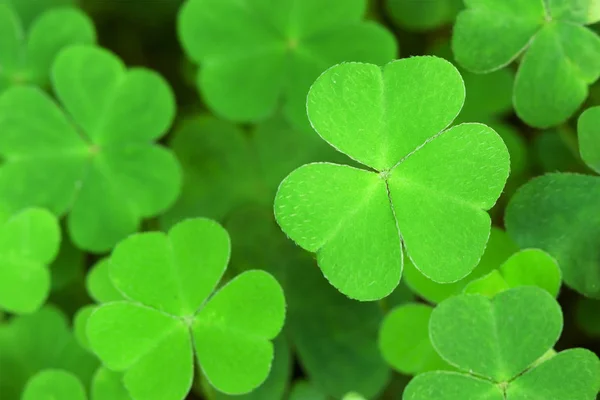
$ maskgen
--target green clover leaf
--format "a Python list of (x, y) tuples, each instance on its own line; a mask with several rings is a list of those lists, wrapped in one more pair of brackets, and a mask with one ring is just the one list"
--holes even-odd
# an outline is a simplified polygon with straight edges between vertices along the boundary
[(305, 381), (297, 381), (293, 387), (289, 396), (289, 400), (327, 400), (327, 395), (325, 394), (309, 382)]
[(394, 23), (401, 27), (411, 31), (426, 31), (435, 29), (450, 23), (453, 21), (457, 14), (463, 7), (463, 0), (433, 0), (425, 1), (403, 0), (386, 0), (385, 5), (388, 12)]
[(175, 131), (169, 143), (171, 149), (175, 152), (183, 167), (183, 183), (181, 195), (175, 203), (161, 218), (161, 225), (167, 228), (185, 218), (204, 217), (224, 221), (236, 210), (248, 204), (258, 204), (271, 207), (275, 193), (280, 182), (290, 171), (308, 162), (342, 160), (342, 156), (312, 133), (294, 129), (280, 116), (268, 120), (258, 125), (248, 133), (232, 123), (209, 116), (199, 116), (184, 121)]
[(457, 62), (471, 71), (485, 73), (504, 67), (523, 54), (514, 85), (513, 103), (518, 116), (529, 125), (541, 128), (557, 125), (567, 120), (582, 105), (588, 94), (588, 86), (600, 78), (600, 36), (583, 26), (598, 21), (600, 14), (598, 0), (511, 0), (499, 2), (492, 0), (465, 0), (467, 9), (458, 15), (454, 30), (452, 45)]
[(25, 388), (21, 400), (87, 400), (85, 389), (82, 384), (74, 374), (63, 370), (48, 369), (40, 372), (33, 376), (28, 382)]
[(425, 304), (409, 303), (397, 307), (387, 314), (380, 328), (378, 341), (380, 350), (386, 362), (402, 374), (411, 375), (416, 375), (424, 372), (436, 370), (453, 370), (436, 352), (429, 337), (429, 322), (433, 308)]
[(442, 371), (430, 372), (419, 375), (410, 382), (404, 394), (403, 400), (457, 399), (526, 400), (537, 398), (560, 400), (592, 400), (600, 390), (600, 361), (594, 353), (583, 349), (570, 349), (557, 354), (551, 350), (560, 336), (563, 322), (560, 306), (548, 292), (540, 288), (523, 286), (503, 292), (490, 299), (480, 295), (463, 294), (448, 299), (438, 305), (431, 315), (429, 328), (432, 342), (440, 356), (464, 372), (460, 373)]
[(176, 225), (166, 234), (156, 232), (133, 235), (121, 242), (114, 250), (110, 258), (109, 271), (110, 279), (127, 300), (110, 302), (98, 306), (89, 317), (87, 325), (87, 337), (91, 347), (108, 369), (124, 373), (123, 383), (134, 399), (153, 400), (183, 399), (192, 387), (194, 352), (202, 372), (215, 388), (228, 394), (240, 394), (248, 392), (259, 386), (268, 376), (273, 356), (273, 347), (270, 340), (277, 336), (283, 325), (285, 304), (281, 288), (275, 279), (266, 272), (255, 270), (240, 274), (209, 298), (226, 269), (230, 251), (230, 242), (226, 231), (215, 222), (205, 219), (190, 219)]
[(487, 212), (499, 197), (508, 176), (509, 154), (502, 140), (490, 127), (479, 124), (464, 124), (445, 130), (459, 113), (464, 100), (464, 86), (459, 73), (449, 62), (437, 57), (414, 57), (393, 62), (382, 68), (370, 64), (348, 63), (331, 68), (316, 81), (308, 95), (308, 115), (316, 131), (332, 146), (371, 169), (359, 169), (343, 165), (320, 163), (305, 165), (292, 172), (280, 185), (274, 204), (276, 218), (283, 231), (302, 248), (316, 253), (319, 266), (332, 285), (352, 299), (373, 300), (385, 297), (398, 285), (403, 267), (402, 247), (419, 270), (432, 280), (442, 283), (454, 282), (468, 275), (478, 263), (489, 237), (491, 222)]
[(414, 291), (419, 296), (432, 303), (438, 303), (453, 295), (460, 294), (468, 283), (483, 277), (501, 266), (512, 254), (516, 253), (519, 249), (517, 245), (506, 232), (496, 227), (492, 227), (487, 245), (477, 267), (466, 277), (456, 282), (447, 284), (436, 283), (425, 276), (417, 269), (409, 259), (405, 259), (403, 275), (404, 281), (410, 289)]
[(310, 262), (291, 266), (287, 272), (289, 284), (285, 287), (288, 304), (287, 332), (296, 351), (299, 362), (311, 382), (323, 392), (334, 398), (340, 398), (349, 391), (357, 391), (370, 398), (375, 398), (384, 390), (390, 379), (390, 370), (382, 358), (376, 343), (378, 330), (383, 318), (383, 312), (376, 302), (365, 303), (353, 301), (340, 293), (328, 284), (314, 264), (314, 260)]
[(4, 92), (0, 99), (0, 154), (6, 159), (0, 170), (0, 190), (8, 203), (18, 209), (29, 206), (45, 206), (58, 215), (68, 214), (68, 228), (71, 238), (78, 247), (95, 252), (107, 251), (119, 240), (137, 230), (142, 218), (150, 217), (164, 210), (173, 203), (178, 194), (180, 183), (179, 165), (172, 152), (151, 143), (165, 134), (173, 119), (175, 110), (173, 95), (167, 83), (156, 73), (138, 68), (127, 70), (119, 59), (107, 51), (95, 47), (73, 46), (60, 53), (52, 67), (52, 78), (54, 90), (65, 111), (42, 91), (32, 87), (14, 87)]
[[(600, 207), (598, 201), (600, 197), (600, 177), (567, 173), (550, 173), (532, 180), (520, 188), (512, 198), (506, 210), (505, 217), (507, 231), (522, 248), (541, 248), (556, 259), (562, 271), (564, 281), (569, 286), (587, 297), (600, 298)], [(591, 169), (600, 173), (597, 162), (600, 157), (600, 129), (600, 106), (589, 109), (580, 116), (578, 126), (581, 157)]]
[(49, 212), (43, 209), (30, 208), (20, 212), (13, 216), (0, 226), (0, 308), (13, 313), (31, 313), (39, 309), (44, 303), (50, 291), (51, 285), (51, 278), (48, 266), (58, 254), (61, 236), (60, 227), (56, 218)]
[(587, 109), (584, 113), (582, 113), (578, 121), (578, 136), (581, 156), (583, 160), (591, 169), (600, 174), (600, 106)]
[(100, 366), (94, 375), (91, 386), (90, 395), (91, 400), (133, 400), (122, 383), (122, 374), (117, 372), (112, 371)]
[(78, 1), (76, 0), (0, 0), (0, 5), (4, 4), (14, 9), (19, 16), (26, 28), (31, 26), (39, 16), (47, 12), (58, 8), (73, 7), (77, 5)]
[(70, 45), (81, 44), (93, 44), (96, 40), (95, 29), (92, 20), (82, 12), (76, 9), (67, 7), (51, 9), (39, 15), (26, 30), (15, 9), (0, 0), (0, 37), (2, 37), (2, 45), (0, 49), (0, 92), (13, 85), (29, 83), (45, 87), (49, 82), (50, 67), (57, 54), (64, 48)]
[(492, 271), (487, 275), (476, 280), (469, 282), (464, 289), (464, 293), (478, 293), (492, 297), (498, 293), (507, 289), (522, 286), (536, 286), (546, 290), (555, 297), (558, 297), (562, 279), (560, 269), (556, 260), (544, 251), (537, 249), (525, 249), (513, 255), (496, 270)]
[(24, 387), (35, 374), (46, 369), (61, 369), (75, 374), (85, 387), (89, 387), (93, 375), (99, 364), (94, 356), (80, 347), (69, 328), (66, 316), (55, 307), (46, 305), (35, 313), (16, 317), (0, 325), (0, 381), (0, 390), (2, 400), (19, 400)]
[(366, 0), (330, 0), (325, 7), (321, 0), (283, 0), (274, 5), (271, 1), (259, 0), (249, 3), (232, 0), (190, 0), (185, 3), (180, 12), (178, 24), (179, 37), (187, 54), (193, 61), (201, 66), (197, 82), (206, 102), (219, 116), (236, 121), (257, 121), (273, 115), (278, 104), (282, 103), (287, 117), (297, 125), (306, 124), (305, 101), (309, 87), (322, 71), (342, 61), (359, 61), (383, 64), (393, 59), (397, 52), (397, 47), (393, 36), (379, 24), (363, 21), (367, 4)]

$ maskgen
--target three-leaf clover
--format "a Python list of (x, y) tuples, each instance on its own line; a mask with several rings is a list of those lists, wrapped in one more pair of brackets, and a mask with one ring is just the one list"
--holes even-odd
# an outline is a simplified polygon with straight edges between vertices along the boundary
[(312, 82), (326, 69), (335, 64), (346, 61), (358, 61), (382, 64), (390, 61), (395, 57), (397, 50), (394, 36), (377, 23), (362, 21), (367, 7), (367, 0), (331, 0), (324, 4), (321, 0), (281, 0), (276, 4), (268, 0), (239, 1), (235, 0), (188, 0), (181, 9), (178, 24), (179, 37), (188, 56), (201, 66), (197, 80), (205, 101), (218, 115), (236, 121), (258, 121), (273, 114), (281, 102), (287, 117), (299, 125), (307, 123), (304, 109), (306, 94)]
[(124, 372), (123, 382), (133, 399), (156, 400), (184, 399), (190, 390), (194, 374), (194, 357), (198, 360), (202, 373), (215, 388), (226, 393), (239, 394), (253, 390), (267, 378), (273, 356), (273, 346), (270, 341), (282, 330), (285, 311), (283, 292), (276, 280), (266, 272), (255, 270), (240, 274), (209, 298), (226, 269), (230, 252), (230, 242), (226, 231), (214, 221), (206, 219), (188, 219), (174, 226), (167, 234), (155, 232), (132, 235), (117, 245), (110, 257), (109, 272), (110, 279), (126, 300), (103, 303), (89, 317), (87, 324), (87, 336), (91, 348), (109, 369)]
[(30, 313), (35, 311), (43, 305), (50, 291), (51, 285), (51, 277), (48, 265), (54, 260), (59, 250), (61, 236), (59, 223), (53, 214), (43, 209), (32, 208), (21, 211), (0, 224), (0, 308), (13, 313)]
[(560, 124), (565, 121), (582, 105), (588, 94), (588, 86), (600, 78), (600, 36), (584, 26), (600, 20), (600, 7), (597, 0), (514, 0), (506, 1), (484, 0), (465, 0), (467, 9), (458, 15), (453, 34), (453, 49), (457, 62), (471, 71), (485, 73), (504, 67), (523, 54), (514, 85), (513, 103), (518, 116), (530, 125), (542, 128)]
[[(561, 269), (566, 284), (586, 296), (600, 298), (600, 202), (600, 177), (596, 176), (568, 173), (551, 173), (533, 179), (518, 190), (511, 200), (506, 210), (505, 217), (507, 231), (522, 248), (540, 248), (552, 255), (557, 261)], [(580, 117), (578, 123), (578, 129), (581, 157), (593, 171), (600, 172), (600, 106), (586, 110)]]
[(481, 124), (463, 124), (447, 129), (462, 107), (465, 95), (463, 82), (457, 70), (447, 61), (434, 57), (414, 57), (389, 63), (382, 68), (372, 64), (344, 63), (329, 69), (315, 82), (308, 95), (308, 115), (313, 126), (323, 139), (369, 169), (359, 169), (343, 165), (324, 163), (308, 164), (293, 171), (280, 185), (274, 204), (276, 218), (283, 231), (302, 248), (316, 253), (319, 266), (331, 284), (347, 296), (361, 300), (380, 299), (391, 293), (400, 280), (403, 266), (403, 247), (414, 264), (424, 275), (437, 282), (447, 283), (456, 281), (468, 275), (477, 264), (483, 252), (490, 233), (490, 216), (484, 211), (491, 208), (500, 195), (509, 173), (509, 154), (501, 138), (490, 128)]
[(560, 306), (547, 291), (534, 287), (520, 287), (500, 293), (491, 299), (477, 294), (464, 294), (450, 298), (439, 304), (432, 313), (429, 326), (431, 340), (440, 356), (463, 372), (435, 371), (419, 375), (410, 382), (404, 393), (403, 400), (481, 400), (528, 400), (536, 398), (558, 400), (593, 400), (600, 389), (600, 361), (594, 353), (584, 349), (571, 349), (555, 354), (552, 349), (561, 334), (563, 321)]
[(44, 86), (48, 83), (51, 65), (59, 51), (70, 45), (79, 44), (94, 44), (96, 37), (93, 21), (82, 12), (74, 8), (62, 7), (51, 9), (39, 15), (30, 26), (25, 27), (16, 10), (11, 5), (0, 1), (0, 36), (2, 40), (2, 46), (0, 46), (0, 92), (13, 85), (27, 83)]
[(52, 67), (52, 80), (54, 91), (62, 105), (57, 104), (40, 89), (28, 86), (9, 88), (0, 97), (0, 155), (5, 159), (0, 169), (0, 191), (5, 201), (15, 209), (31, 206), (44, 206), (59, 216), (68, 213), (68, 230), (73, 241), (78, 247), (95, 252), (107, 251), (121, 239), (137, 230), (141, 220), (161, 212), (173, 203), (180, 189), (180, 174), (178, 162), (170, 151), (151, 143), (166, 133), (174, 117), (175, 107), (173, 95), (167, 83), (156, 73), (141, 68), (127, 69), (119, 59), (107, 51), (89, 46), (71, 46), (58, 55)]

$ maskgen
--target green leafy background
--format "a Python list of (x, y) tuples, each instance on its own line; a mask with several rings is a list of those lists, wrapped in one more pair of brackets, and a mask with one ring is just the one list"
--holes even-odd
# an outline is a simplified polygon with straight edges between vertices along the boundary
[[(595, 354), (600, 354), (600, 82), (600, 2), (596, 0), (252, 0), (0, 0), (0, 400), (127, 400), (202, 400), (497, 400), (531, 400), (534, 393), (547, 400), (593, 400), (600, 389), (600, 372)], [(333, 116), (349, 112), (327, 103), (331, 88), (315, 86), (308, 116), (305, 108), (310, 86), (332, 66), (345, 61), (371, 64), (372, 71), (396, 59), (414, 69), (398, 75), (412, 80), (398, 84), (408, 104), (429, 104), (431, 109), (414, 108), (391, 124), (426, 140), (446, 127), (435, 118), (448, 113), (447, 124), (481, 123), (496, 131), (511, 157), (495, 154), (503, 176), (510, 161), (510, 175), (498, 200), (485, 198), (492, 226), (488, 244), (468, 241), (475, 249), (459, 275), (431, 280), (432, 270), (421, 270), (421, 262), (438, 268), (445, 256), (456, 262), (452, 246), (420, 249), (421, 257), (407, 256), (436, 231), (423, 228), (430, 219), (449, 228), (437, 238), (463, 240), (470, 216), (457, 222), (442, 212), (451, 202), (404, 204), (409, 218), (428, 207), (411, 228), (416, 234), (405, 248), (380, 245), (362, 253), (343, 240), (334, 257), (343, 264), (370, 263), (374, 254), (396, 260), (404, 253), (402, 270), (383, 270), (378, 288), (366, 286), (364, 276), (348, 286), (324, 267), (313, 246), (295, 245), (296, 228), (278, 222), (272, 206), (281, 183), (295, 169), (310, 163), (333, 163), (380, 173), (398, 162), (370, 152), (373, 135), (357, 143), (358, 131), (377, 135), (378, 113), (364, 93), (374, 82), (361, 82), (353, 87), (356, 102), (346, 125), (328, 126)], [(157, 336), (165, 326), (139, 315), (140, 302), (185, 319), (198, 310), (200, 304), (178, 305), (169, 295), (204, 299), (256, 273), (274, 277), (285, 298), (285, 324), (281, 331), (260, 320), (246, 320), (240, 307), (254, 305), (283, 319), (271, 300), (246, 288), (233, 290), (212, 308), (202, 303), (208, 327), (196, 336), (207, 343), (203, 355), (187, 347), (187, 329), (151, 362), (132, 372), (114, 360), (114, 349), (137, 339), (127, 333), (107, 341), (101, 331), (116, 321), (96, 312), (120, 305), (130, 312), (139, 336)], [(137, 270), (123, 276), (148, 276), (128, 283), (111, 275), (113, 250), (143, 235), (161, 237), (187, 218), (208, 218), (222, 225), (231, 242), (223, 270), (204, 280), (189, 276), (181, 281), (200, 289), (169, 292), (168, 284), (144, 273), (144, 268), (165, 267), (162, 238), (142, 246), (145, 251), (117, 253), (121, 264)], [(481, 172), (481, 187), (500, 192), (491, 171), (473, 171), (452, 162), (474, 152), (466, 144), (456, 143), (449, 153), (428, 156), (451, 185), (465, 186), (458, 178)], [(493, 307), (500, 309), (494, 317), (515, 328), (501, 341), (510, 359), (477, 356), (486, 349)], [(321, 187), (311, 206), (324, 198), (356, 196), (359, 175), (336, 186), (329, 172), (318, 177)], [(461, 75), (466, 98), (459, 112), (463, 85), (410, 57), (423, 55), (445, 58)], [(367, 238), (383, 237), (379, 214), (372, 214), (352, 227)], [(235, 351), (224, 351), (218, 326), (232, 326), (255, 334), (226, 336)], [(194, 237), (207, 248), (195, 248), (197, 261), (219, 249), (214, 240)], [(448, 90), (448, 100), (410, 97), (428, 84), (436, 95)], [(186, 380), (169, 399), (145, 380), (170, 390), (173, 377)], [(410, 140), (392, 143), (399, 156), (412, 149)], [(227, 371), (241, 365), (254, 373), (231, 378)], [(512, 294), (532, 290), (528, 302)], [(354, 79), (351, 69), (337, 78)], [(311, 227), (332, 222), (316, 218)], [(151, 371), (158, 363), (168, 374)], [(479, 157), (490, 158), (492, 144)], [(222, 312), (229, 320), (211, 319)], [(355, 141), (337, 140), (346, 133)]]

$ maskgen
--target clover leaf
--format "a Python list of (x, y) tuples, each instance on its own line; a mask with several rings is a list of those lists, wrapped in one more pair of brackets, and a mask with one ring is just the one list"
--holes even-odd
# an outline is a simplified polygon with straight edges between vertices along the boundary
[(304, 163), (316, 161), (333, 161), (342, 159), (338, 153), (312, 133), (292, 128), (281, 116), (267, 120), (248, 132), (232, 123), (205, 115), (188, 119), (179, 125), (169, 142), (170, 147), (175, 153), (183, 166), (183, 183), (181, 195), (172, 207), (161, 216), (161, 225), (167, 228), (185, 218), (196, 217), (205, 217), (223, 221), (238, 209), (249, 204), (258, 204), (270, 207), (279, 183), (291, 171)]
[(90, 395), (91, 400), (133, 400), (122, 383), (122, 374), (117, 372), (112, 371), (100, 366), (94, 375), (91, 386)]
[(48, 266), (58, 254), (60, 242), (60, 228), (56, 217), (44, 209), (30, 208), (16, 214), (0, 225), (0, 308), (13, 313), (30, 313), (35, 311), (43, 305), (50, 291), (51, 283), (50, 271)]
[(0, 325), (0, 381), (0, 390), (2, 400), (19, 400), (24, 387), (34, 374), (47, 369), (61, 369), (75, 374), (85, 387), (89, 387), (94, 372), (97, 368), (98, 363), (94, 356), (80, 347), (69, 328), (66, 316), (55, 307), (46, 305), (34, 313), (15, 317), (7, 322)]
[(82, 384), (74, 374), (63, 370), (48, 369), (40, 372), (35, 375), (30, 379), (25, 388), (22, 396), (22, 400), (76, 400), (87, 400), (85, 389)]
[(108, 369), (124, 373), (123, 382), (133, 399), (153, 400), (184, 399), (191, 387), (194, 371), (194, 352), (204, 375), (215, 388), (228, 394), (240, 394), (248, 392), (259, 386), (268, 376), (273, 356), (273, 346), (270, 341), (278, 334), (283, 325), (285, 306), (282, 290), (276, 280), (266, 272), (255, 270), (240, 274), (209, 298), (226, 269), (230, 251), (230, 242), (226, 231), (215, 222), (207, 219), (190, 219), (175, 225), (167, 234), (155, 232), (132, 235), (117, 245), (110, 257), (109, 272), (110, 279), (127, 300), (109, 302), (98, 306), (88, 319), (87, 336), (91, 347)]
[(546, 290), (555, 297), (558, 296), (561, 283), (561, 272), (556, 260), (544, 251), (537, 249), (525, 249), (513, 255), (496, 270), (492, 271), (487, 275), (476, 280), (470, 281), (464, 289), (464, 293), (478, 293), (492, 297), (498, 293), (507, 289), (522, 286), (536, 286)]
[(291, 266), (287, 272), (289, 284), (285, 287), (288, 304), (287, 332), (296, 351), (299, 363), (309, 379), (321, 391), (335, 398), (340, 398), (349, 391), (357, 391), (369, 398), (375, 398), (384, 390), (390, 379), (390, 370), (382, 358), (376, 342), (378, 330), (383, 318), (383, 312), (376, 302), (364, 303), (352, 301), (329, 285), (312, 261)]
[(433, 0), (425, 1), (403, 0), (386, 0), (385, 5), (388, 12), (394, 23), (408, 30), (415, 31), (425, 31), (435, 29), (452, 22), (458, 13), (463, 7), (463, 0)]
[[(550, 173), (532, 180), (520, 188), (511, 200), (506, 210), (505, 217), (507, 231), (522, 248), (541, 248), (556, 259), (561, 269), (565, 283), (585, 296), (600, 298), (600, 205), (597, 200), (600, 196), (600, 177), (595, 176), (567, 173)], [(581, 156), (591, 169), (600, 172), (595, 160), (599, 160), (600, 138), (600, 115), (598, 106), (583, 113), (579, 119), (578, 126)]]
[(600, 36), (583, 25), (599, 21), (600, 14), (597, 0), (553, 0), (548, 2), (543, 0), (515, 0), (499, 2), (491, 0), (469, 0), (465, 2), (467, 9), (458, 15), (454, 30), (452, 45), (457, 62), (471, 71), (485, 73), (504, 67), (523, 54), (514, 85), (513, 103), (518, 116), (529, 125), (542, 128), (560, 124), (565, 121), (582, 105), (588, 94), (588, 86), (600, 78)]
[(404, 281), (411, 290), (426, 300), (432, 303), (438, 303), (453, 295), (460, 294), (468, 283), (483, 277), (501, 266), (512, 254), (516, 253), (519, 249), (517, 245), (506, 232), (496, 227), (492, 227), (487, 245), (483, 254), (476, 268), (466, 277), (456, 282), (447, 284), (436, 283), (425, 276), (412, 264), (409, 259), (405, 260), (403, 275)]
[(72, 239), (77, 246), (93, 252), (107, 251), (119, 240), (137, 230), (141, 219), (155, 215), (164, 210), (173, 203), (179, 191), (180, 181), (179, 165), (170, 151), (151, 143), (166, 133), (173, 119), (175, 110), (173, 95), (167, 83), (156, 73), (138, 68), (127, 70), (119, 59), (107, 51), (94, 47), (72, 46), (60, 53), (52, 67), (53, 88), (62, 105), (63, 110), (45, 93), (34, 87), (14, 87), (4, 92), (0, 98), (0, 155), (6, 160), (0, 168), (0, 191), (7, 202), (16, 209), (31, 206), (45, 206), (58, 215), (68, 214), (68, 230)]
[(49, 11), (60, 8), (74, 7), (79, 2), (76, 0), (0, 0), (0, 5), (4, 4), (14, 9), (19, 16), (26, 28), (30, 26), (39, 16)]
[(247, 394), (234, 396), (215, 391), (206, 396), (218, 400), (231, 400), (235, 399), (244, 400), (263, 400), (284, 399), (288, 388), (289, 381), (291, 377), (291, 357), (289, 345), (283, 333), (274, 340), (274, 357), (270, 373), (268, 377), (258, 388)]
[(536, 287), (519, 287), (501, 293), (490, 299), (480, 295), (463, 294), (448, 299), (438, 305), (431, 315), (430, 326), (430, 336), (433, 344), (440, 356), (464, 372), (435, 371), (421, 374), (411, 381), (405, 391), (403, 399), (408, 400), (452, 399), (521, 400), (536, 398), (559, 400), (593, 400), (600, 389), (600, 361), (594, 353), (583, 349), (571, 349), (556, 354), (551, 350), (560, 336), (563, 321), (560, 306), (547, 291)]
[(0, 50), (0, 92), (13, 85), (30, 84), (46, 87), (49, 82), (50, 68), (55, 58), (60, 51), (70, 45), (83, 44), (93, 44), (96, 40), (95, 29), (92, 20), (79, 10), (67, 7), (51, 9), (37, 17), (26, 31), (18, 14), (11, 6), (0, 2), (0, 34), (3, 44)]
[(312, 384), (306, 381), (297, 381), (293, 387), (289, 396), (289, 400), (327, 400), (327, 395), (322, 392)]
[(316, 81), (308, 95), (308, 115), (315, 129), (329, 144), (371, 169), (360, 169), (342, 165), (323, 163), (308, 164), (293, 171), (280, 185), (274, 204), (276, 218), (283, 231), (302, 248), (316, 253), (319, 266), (332, 285), (352, 299), (373, 300), (385, 297), (398, 285), (403, 267), (402, 247), (419, 270), (432, 280), (442, 283), (454, 282), (468, 275), (477, 264), (484, 250), (490, 231), (490, 216), (484, 211), (491, 208), (499, 197), (508, 176), (509, 158), (506, 147), (499, 136), (489, 127), (479, 124), (464, 124), (445, 130), (459, 113), (464, 100), (464, 86), (459, 73), (449, 62), (437, 57), (414, 57), (393, 62), (382, 68), (371, 64), (347, 63), (332, 67)]
[(408, 375), (414, 375), (433, 370), (453, 369), (436, 353), (429, 337), (429, 322), (433, 308), (425, 304), (409, 303), (395, 308), (387, 314), (380, 328), (378, 341), (380, 350), (386, 362), (399, 372)]
[(218, 116), (237, 121), (255, 121), (264, 119), (274, 114), (278, 104), (282, 103), (287, 117), (297, 125), (306, 124), (305, 104), (306, 94), (311, 84), (325, 69), (344, 61), (360, 61), (381, 64), (388, 62), (395, 57), (397, 50), (394, 37), (378, 23), (362, 21), (368, 4), (366, 0), (329, 0), (326, 5), (320, 0), (282, 0), (274, 7), (271, 1), (259, 0), (248, 3), (234, 0), (188, 0), (181, 9), (178, 24), (179, 37), (188, 56), (200, 66), (197, 82), (207, 104)]

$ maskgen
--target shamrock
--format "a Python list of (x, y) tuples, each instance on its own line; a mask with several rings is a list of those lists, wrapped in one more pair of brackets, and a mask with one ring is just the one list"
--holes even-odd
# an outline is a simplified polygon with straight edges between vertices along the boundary
[[(600, 298), (600, 202), (600, 177), (596, 176), (570, 173), (549, 173), (530, 181), (519, 189), (512, 198), (506, 210), (505, 217), (507, 231), (522, 248), (539, 248), (544, 250), (556, 259), (561, 269), (565, 283), (585, 296)], [(578, 120), (578, 131), (581, 156), (590, 168), (600, 174), (600, 107), (594, 107), (585, 111)]]
[[(96, 37), (93, 22), (82, 12), (76, 9), (68, 7), (62, 7), (51, 9), (34, 18), (30, 26), (24, 26), (24, 22), (10, 2), (0, 1), (0, 35), (2, 42), (0, 49), (0, 92), (13, 85), (27, 83), (46, 86), (49, 80), (50, 68), (54, 59), (61, 49), (74, 44), (94, 44)], [(15, 6), (20, 5), (17, 1)]]
[(58, 369), (67, 371), (75, 374), (85, 387), (89, 387), (94, 372), (97, 368), (98, 363), (94, 356), (80, 347), (69, 328), (66, 316), (59, 310), (52, 306), (46, 305), (34, 313), (26, 315), (18, 316), (0, 325), (0, 372), (0, 391), (2, 400), (21, 400), (21, 394), (28, 381), (38, 372), (48, 369)]
[(466, 0), (467, 9), (458, 15), (454, 30), (452, 46), (457, 62), (473, 72), (487, 73), (505, 66), (523, 54), (514, 85), (513, 103), (518, 116), (529, 125), (542, 128), (560, 124), (568, 119), (582, 105), (588, 94), (588, 86), (600, 78), (600, 36), (583, 25), (600, 21), (600, 8), (597, 0), (512, 0), (506, 1), (484, 0)]
[(532, 399), (573, 400), (593, 400), (600, 389), (600, 361), (594, 353), (584, 349), (569, 349), (556, 354), (552, 348), (560, 336), (563, 322), (560, 306), (547, 291), (534, 287), (519, 287), (500, 293), (491, 299), (477, 294), (465, 294), (452, 297), (439, 304), (432, 313), (429, 326), (431, 341), (440, 356), (463, 372), (435, 371), (419, 375), (410, 382), (404, 393), (403, 400), (482, 400), (525, 400)]
[(25, 388), (21, 400), (87, 400), (85, 389), (82, 384), (74, 374), (63, 370), (51, 369), (46, 369), (33, 376), (28, 382)]
[(558, 296), (561, 283), (561, 272), (556, 260), (544, 251), (537, 249), (525, 249), (513, 255), (497, 269), (492, 271), (485, 276), (473, 281), (469, 282), (464, 289), (464, 293), (478, 293), (492, 297), (496, 294), (512, 287), (525, 286), (536, 286), (546, 290), (555, 297)]
[(43, 209), (30, 208), (22, 211), (11, 217), (5, 222), (0, 224), (0, 308), (13, 313), (30, 313), (35, 311), (43, 305), (50, 291), (51, 283), (49, 265), (57, 255), (59, 248), (61, 234), (57, 219), (49, 212)]
[(315, 130), (332, 146), (371, 169), (367, 170), (327, 163), (308, 164), (293, 171), (280, 185), (275, 201), (275, 216), (283, 231), (302, 248), (317, 253), (318, 264), (331, 284), (349, 297), (361, 300), (375, 300), (388, 296), (398, 284), (403, 268), (402, 246), (415, 266), (428, 278), (441, 283), (454, 282), (468, 275), (477, 264), (483, 252), (490, 233), (490, 217), (484, 210), (490, 209), (500, 195), (508, 176), (509, 164), (508, 152), (500, 137), (490, 128), (481, 124), (462, 124), (445, 130), (460, 111), (465, 97), (464, 85), (459, 73), (448, 61), (435, 57), (414, 57), (393, 62), (381, 68), (372, 64), (346, 63), (330, 68), (313, 85), (308, 96), (308, 115)]
[(321, 72), (335, 64), (345, 61), (360, 61), (380, 64), (391, 61), (398, 51), (393, 35), (375, 22), (362, 22), (367, 6), (367, 0), (329, 0), (326, 4), (321, 0), (282, 0), (276, 3), (266, 0), (188, 0), (181, 9), (178, 24), (179, 37), (188, 56), (201, 67), (196, 81), (206, 103), (217, 114), (228, 119), (247, 122), (261, 120), (273, 115), (281, 102), (286, 116), (297, 125), (307, 124), (304, 109), (306, 94), (311, 84)]
[(173, 95), (166, 82), (154, 72), (137, 68), (127, 70), (121, 61), (109, 52), (98, 48), (85, 46), (72, 46), (60, 53), (52, 67), (53, 88), (65, 111), (40, 89), (28, 86), (9, 88), (0, 97), (0, 155), (6, 160), (0, 168), (0, 187), (4, 200), (15, 209), (31, 206), (43, 206), (60, 216), (68, 213), (68, 230), (72, 239), (77, 246), (93, 252), (107, 251), (120, 239), (136, 231), (142, 218), (153, 216), (170, 206), (178, 194), (180, 183), (180, 173), (177, 161), (170, 151), (151, 143), (166, 132), (173, 119), (175, 110)]
[(87, 337), (90, 347), (110, 370), (124, 373), (123, 383), (133, 399), (154, 400), (184, 399), (191, 388), (194, 372), (194, 352), (205, 378), (218, 390), (231, 394), (242, 394), (255, 389), (267, 378), (273, 356), (273, 347), (270, 340), (277, 336), (283, 325), (285, 306), (282, 289), (274, 278), (266, 272), (255, 270), (240, 274), (209, 298), (211, 293), (224, 273), (229, 259), (230, 243), (227, 232), (214, 221), (206, 219), (188, 219), (174, 226), (167, 234), (154, 232), (132, 235), (117, 245), (110, 257), (109, 275), (112, 282), (126, 299), (98, 305), (87, 320)]

